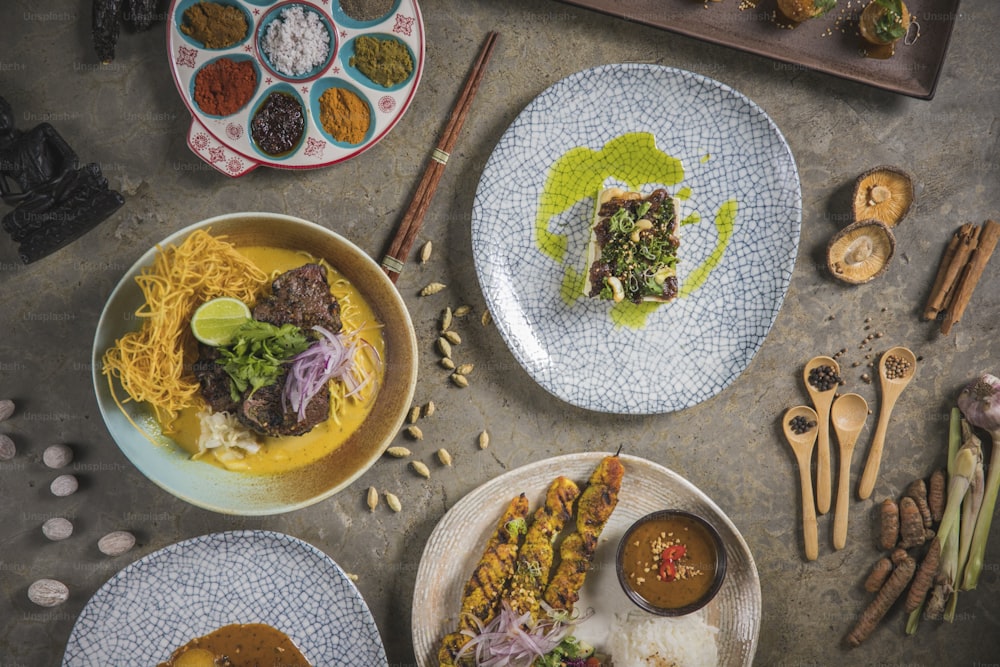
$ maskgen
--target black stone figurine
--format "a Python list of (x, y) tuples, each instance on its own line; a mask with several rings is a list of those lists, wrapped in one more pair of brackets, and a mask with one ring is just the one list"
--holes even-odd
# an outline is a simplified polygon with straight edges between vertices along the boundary
[(12, 108), (4, 98), (0, 96), (0, 198), (15, 209), (2, 218), (2, 227), (19, 246), (20, 259), (26, 264), (40, 259), (78, 238), (108, 217), (125, 203), (121, 193), (109, 189), (98, 165), (90, 163), (79, 168), (77, 155), (50, 124), (42, 123), (27, 131), (16, 130)]

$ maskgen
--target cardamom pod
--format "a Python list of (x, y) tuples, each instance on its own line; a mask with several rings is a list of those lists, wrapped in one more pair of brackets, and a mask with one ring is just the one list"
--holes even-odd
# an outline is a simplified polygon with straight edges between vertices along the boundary
[(432, 251), (433, 246), (431, 241), (427, 241), (421, 248), (419, 255), (420, 263), (426, 263), (430, 259)]
[(484, 310), (481, 316), (481, 322), (483, 326), (488, 326), (492, 321), (492, 317), (488, 309), (484, 309)]
[(453, 360), (448, 357), (444, 357), (439, 360), (439, 365), (448, 370), (455, 370), (456, 366)]
[(419, 296), (427, 296), (439, 293), (444, 289), (445, 289), (446, 285), (442, 283), (438, 282), (431, 282), (419, 291)]
[(450, 307), (446, 307), (442, 313), (440, 323), (440, 327), (442, 332), (447, 331), (451, 327), (453, 318), (452, 311)]
[(422, 430), (416, 426), (410, 426), (406, 428), (406, 433), (412, 438), (416, 440), (423, 440), (423, 435)]
[(442, 356), (446, 358), (450, 358), (452, 353), (451, 344), (448, 339), (442, 336), (437, 339), (437, 346), (438, 350)]
[(378, 504), (379, 500), (379, 495), (376, 488), (374, 486), (370, 486), (367, 491), (367, 504), (371, 512), (374, 512)]
[(464, 317), (470, 313), (472, 309), (470, 305), (461, 305), (454, 310), (454, 316), (459, 318)]
[(474, 364), (470, 363), (465, 363), (458, 366), (455, 370), (456, 373), (460, 375), (467, 375), (471, 374), (474, 368)]
[(447, 341), (453, 345), (457, 345), (461, 344), (462, 340), (460, 335), (455, 331), (451, 330), (447, 330), (442, 333), (442, 335)]
[(420, 461), (414, 460), (410, 464), (413, 470), (419, 475), (425, 478), (430, 478), (430, 473), (429, 468), (425, 464)]
[(484, 430), (479, 434), (478, 441), (479, 448), (482, 450), (488, 448), (490, 439), (488, 432)]
[(408, 448), (400, 446), (393, 446), (386, 449), (386, 454), (392, 457), (397, 458), (404, 458), (410, 456), (411, 452)]
[(423, 408), (423, 416), (428, 417), (432, 416), (436, 412), (436, 407), (433, 401), (428, 401)]
[(446, 449), (442, 448), (437, 450), (436, 454), (438, 459), (442, 465), (448, 466), (452, 466), (452, 458), (449, 452)]
[(398, 497), (394, 494), (390, 492), (385, 492), (384, 496), (388, 505), (393, 512), (400, 512), (402, 508), (401, 502)]
[(461, 388), (468, 387), (469, 383), (468, 378), (464, 375), (458, 374), (457, 372), (451, 374), (450, 377), (451, 381), (457, 386)]
[(409, 423), (413, 424), (419, 419), (421, 414), (421, 410), (420, 406), (415, 406), (411, 408), (409, 413), (408, 418)]

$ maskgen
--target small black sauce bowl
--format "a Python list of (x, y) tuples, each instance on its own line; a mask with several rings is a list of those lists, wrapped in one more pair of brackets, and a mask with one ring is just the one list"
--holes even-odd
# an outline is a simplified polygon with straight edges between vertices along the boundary
[[(630, 600), (642, 609), (655, 615), (676, 617), (689, 614), (706, 606), (718, 593), (725, 579), (727, 567), (727, 559), (723, 540), (717, 529), (710, 522), (698, 515), (682, 510), (667, 509), (655, 511), (640, 518), (629, 527), (619, 542), (616, 557), (616, 572), (621, 587)], [(705, 594), (695, 601), (682, 607), (660, 607), (651, 603), (634, 590), (627, 578), (623, 564), (625, 547), (636, 530), (647, 523), (674, 517), (684, 517), (702, 526), (710, 536), (715, 549), (716, 565), (714, 580)]]

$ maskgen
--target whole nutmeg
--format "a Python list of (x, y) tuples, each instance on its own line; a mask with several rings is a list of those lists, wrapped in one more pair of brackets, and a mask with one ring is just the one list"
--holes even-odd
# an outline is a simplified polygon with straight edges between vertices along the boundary
[(98, 542), (98, 549), (104, 554), (110, 556), (118, 556), (128, 551), (134, 546), (136, 539), (132, 533), (125, 531), (114, 531), (101, 538)]
[(12, 400), (4, 399), (0, 401), (0, 421), (3, 421), (9, 418), (13, 413), (15, 409), (15, 406)]
[(54, 607), (66, 601), (69, 596), (69, 591), (66, 585), (54, 579), (40, 579), (30, 585), (27, 594), (28, 598), (37, 605), (44, 607)]
[(54, 517), (45, 521), (42, 526), (42, 531), (46, 538), (55, 541), (63, 540), (71, 536), (73, 529), (73, 525), (68, 519), (60, 517)]
[(0, 434), (0, 461), (12, 460), (16, 454), (16, 447), (14, 442), (7, 434)]
[(68, 446), (64, 444), (55, 444), (46, 448), (43, 453), (43, 462), (47, 467), (55, 469), (63, 467), (69, 464), (73, 459), (73, 450)]
[(57, 477), (50, 483), (50, 490), (53, 495), (62, 497), (71, 495), (77, 491), (79, 487), (78, 479), (73, 475), (69, 474), (65, 474)]

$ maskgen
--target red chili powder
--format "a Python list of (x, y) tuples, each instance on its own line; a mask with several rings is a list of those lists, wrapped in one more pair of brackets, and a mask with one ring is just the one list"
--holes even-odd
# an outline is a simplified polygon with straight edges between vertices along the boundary
[(194, 98), (199, 108), (206, 114), (221, 116), (226, 116), (236, 113), (250, 100), (256, 88), (257, 82), (256, 72), (251, 62), (246, 60), (237, 61), (227, 58), (221, 58), (203, 67), (195, 76)]

